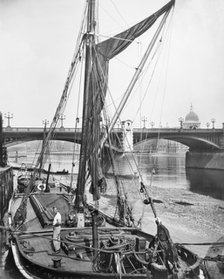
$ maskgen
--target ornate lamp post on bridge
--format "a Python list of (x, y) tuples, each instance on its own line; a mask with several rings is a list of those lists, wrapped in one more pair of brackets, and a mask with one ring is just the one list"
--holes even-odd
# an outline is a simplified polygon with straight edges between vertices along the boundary
[(212, 125), (212, 129), (215, 129), (215, 124), (216, 120), (213, 118), (211, 119)]
[(8, 122), (8, 124), (7, 128), (11, 128), (10, 123), (10, 119), (14, 118), (13, 117), (13, 113), (12, 115), (9, 111), (7, 114), (5, 112), (4, 117), (7, 118)]
[(178, 119), (180, 123), (180, 129), (182, 130), (183, 129), (183, 125), (184, 119), (185, 118), (181, 117)]
[(80, 119), (78, 118), (80, 117), (76, 117), (76, 123), (78, 124)]
[(49, 121), (46, 119), (41, 122), (44, 124), (44, 133), (46, 130), (47, 124), (49, 124)]
[(210, 125), (210, 123), (208, 121), (206, 124), (207, 129), (209, 129)]
[(146, 128), (145, 123), (147, 122), (147, 118), (144, 116), (142, 120), (142, 121), (144, 124), (143, 125), (143, 129), (145, 129)]
[(80, 120), (78, 116), (77, 115), (75, 122), (75, 133), (77, 129), (78, 128), (79, 120)]
[(65, 115), (61, 114), (59, 118), (59, 119), (61, 122), (61, 127), (59, 127), (63, 129), (64, 128), (63, 123), (63, 122), (65, 119)]
[(154, 124), (156, 124), (152, 121), (151, 120), (150, 125), (152, 129), (154, 128)]
[(117, 121), (117, 125), (118, 129), (122, 126), (121, 125), (119, 118)]

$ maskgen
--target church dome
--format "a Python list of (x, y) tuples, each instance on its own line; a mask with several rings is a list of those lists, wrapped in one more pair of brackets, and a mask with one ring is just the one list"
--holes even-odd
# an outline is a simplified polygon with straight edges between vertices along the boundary
[(191, 104), (190, 111), (187, 115), (186, 114), (185, 121), (183, 123), (183, 128), (188, 129), (195, 129), (200, 128), (200, 123), (198, 115), (193, 111), (193, 108)]
[(199, 118), (197, 114), (191, 110), (186, 116), (185, 118), (185, 122), (193, 122), (191, 121), (195, 122), (199, 122)]

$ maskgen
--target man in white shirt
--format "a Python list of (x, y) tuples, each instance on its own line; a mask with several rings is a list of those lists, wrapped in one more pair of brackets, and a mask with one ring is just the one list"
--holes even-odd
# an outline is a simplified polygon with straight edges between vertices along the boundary
[(59, 213), (57, 208), (55, 207), (53, 207), (53, 212), (54, 210), (55, 216), (53, 222), (53, 245), (56, 253), (60, 252), (60, 240), (61, 224), (61, 214)]

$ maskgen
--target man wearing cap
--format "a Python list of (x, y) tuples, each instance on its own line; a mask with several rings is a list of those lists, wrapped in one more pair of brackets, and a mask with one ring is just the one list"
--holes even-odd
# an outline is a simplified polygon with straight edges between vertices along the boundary
[(57, 208), (55, 207), (53, 207), (53, 210), (55, 214), (53, 222), (53, 243), (54, 249), (56, 253), (60, 252), (60, 240), (61, 224), (61, 214), (59, 213)]

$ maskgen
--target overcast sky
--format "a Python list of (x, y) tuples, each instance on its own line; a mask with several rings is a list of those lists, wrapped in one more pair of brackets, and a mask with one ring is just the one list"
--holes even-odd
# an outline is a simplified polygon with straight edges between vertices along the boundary
[[(51, 121), (60, 98), (74, 51), (83, 10), (85, 4), (85, 0), (0, 0), (0, 92), (1, 96), (0, 109), (2, 113), (13, 113), (12, 126), (41, 126), (44, 119)], [(145, 87), (140, 85), (129, 103), (131, 107), (127, 107), (122, 115), (122, 120), (129, 119), (134, 120), (135, 126), (139, 126), (142, 118), (147, 117), (147, 126), (152, 120), (158, 126), (160, 121), (163, 126), (171, 127), (178, 126), (178, 118), (186, 116), (192, 103), (194, 111), (199, 115), (202, 127), (214, 117), (216, 121), (216, 126), (221, 128), (224, 117), (223, 109), (224, 99), (224, 0), (177, 0), (172, 20), (169, 25), (169, 31), (167, 35), (167, 42), (163, 45), (159, 65), (162, 73), (156, 72), (157, 77), (155, 83), (148, 88), (149, 93), (140, 107), (140, 100), (145, 94)], [(143, 19), (158, 9), (168, 1), (165, 0), (100, 0), (100, 31), (101, 39), (115, 34)], [(135, 42), (128, 51), (117, 58), (111, 64), (111, 72), (109, 87), (117, 102), (128, 84), (127, 78), (131, 76), (148, 43), (147, 34)], [(77, 98), (78, 88), (74, 88), (68, 107), (65, 112), (66, 118), (64, 124), (71, 127), (76, 116)], [(137, 111), (141, 113), (141, 117), (137, 116)], [(147, 81), (151, 79), (150, 73)], [(3, 124), (7, 124), (6, 118)]]

